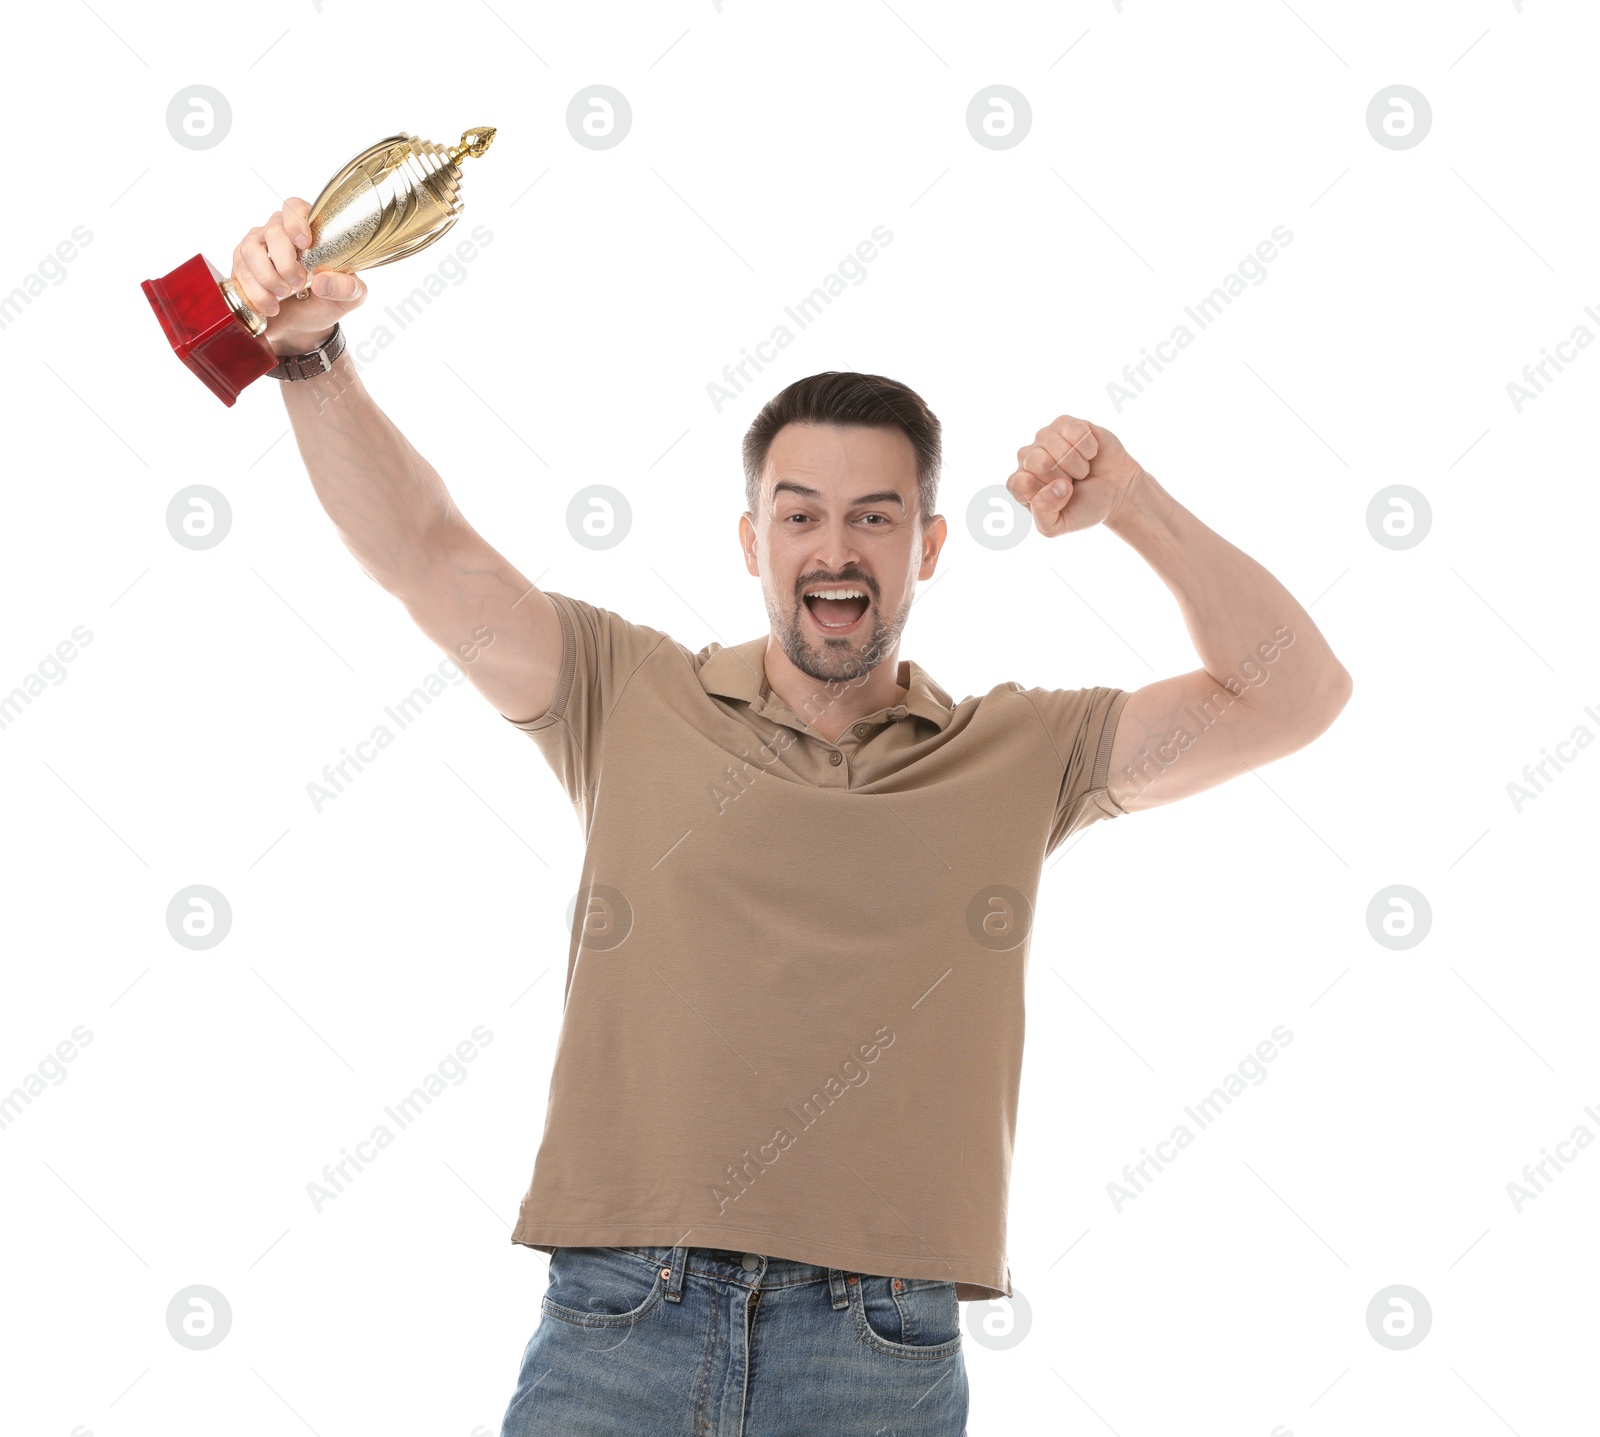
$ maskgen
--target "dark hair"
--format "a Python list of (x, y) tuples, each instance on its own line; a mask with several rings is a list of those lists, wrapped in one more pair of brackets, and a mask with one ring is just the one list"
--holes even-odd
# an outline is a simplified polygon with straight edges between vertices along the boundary
[(881, 376), (850, 372), (830, 371), (795, 380), (766, 403), (747, 430), (742, 446), (747, 508), (752, 515), (759, 515), (762, 471), (772, 442), (780, 430), (790, 422), (900, 428), (910, 440), (916, 456), (920, 529), (935, 515), (941, 462), (941, 424), (919, 395), (903, 384)]

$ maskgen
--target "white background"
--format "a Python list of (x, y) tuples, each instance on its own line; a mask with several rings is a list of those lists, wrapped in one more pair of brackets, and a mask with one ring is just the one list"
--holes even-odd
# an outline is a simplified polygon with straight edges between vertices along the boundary
[[(1009, 1348), (970, 1335), (971, 1433), (1543, 1433), (1593, 1430), (1597, 1152), (1588, 1148), (1518, 1213), (1506, 1187), (1600, 1105), (1587, 801), (1600, 773), (1592, 746), (1518, 813), (1506, 785), (1600, 707), (1593, 635), (1593, 348), (1518, 412), (1505, 387), (1600, 304), (1593, 250), (1596, 16), (1577, 2), (1076, 4), (458, 5), (175, 7), (102, 1), (10, 13), (3, 115), (11, 153), (0, 293), (22, 285), (80, 224), (93, 238), (0, 331), (7, 456), (0, 693), (23, 681), (80, 624), (93, 639), (0, 734), (7, 853), (0, 1094), (83, 1024), (93, 1040), (0, 1134), (7, 1433), (494, 1434), (537, 1314), (546, 1258), (507, 1241), (540, 1136), (581, 843), (572, 809), (533, 746), (462, 683), (319, 813), (305, 787), (442, 658), (347, 554), (313, 496), (271, 379), (226, 409), (174, 360), (137, 285), (201, 251), (225, 270), (241, 234), (382, 135), (499, 127), (491, 154), (465, 167), (466, 212), (449, 242), (368, 276), (371, 297), (346, 327), (359, 340), (477, 223), (493, 241), (363, 375), (477, 527), (532, 579), (666, 630), (693, 649), (766, 631), (758, 584), (738, 560), (739, 438), (763, 400), (793, 378), (832, 367), (892, 375), (920, 391), (945, 423), (948, 545), (903, 647), (958, 699), (1000, 683), (1134, 686), (1196, 666), (1176, 604), (1135, 554), (1103, 530), (989, 552), (966, 529), (967, 503), (1058, 413), (1106, 423), (1184, 505), (1271, 570), (1308, 606), (1355, 680), (1348, 709), (1311, 748), (1182, 804), (1095, 826), (1052, 856), (1040, 894), (1008, 1253), (1032, 1326)], [(469, 1073), (319, 1214), (306, 1186), (480, 1023), (494, 1033)], [(1294, 1040), (1248, 1092), (1119, 1214), (1106, 1188), (1279, 1023)], [(717, 412), (706, 387), (879, 224), (894, 241), (754, 385)], [(1106, 387), (1279, 224), (1294, 241), (1147, 391), (1116, 409)], [(567, 502), (592, 482), (621, 489), (634, 510), (628, 541), (595, 553), (568, 533)], [(567, 102), (596, 82), (628, 96), (633, 129), (614, 149), (584, 149), (567, 132)], [(194, 952), (168, 936), (167, 903), (193, 883), (221, 890), (234, 914), (224, 943)], [(234, 1316), (221, 1345), (191, 1352), (167, 1333), (167, 1304), (191, 1283), (223, 1292)], [(193, 552), (167, 533), (168, 501), (192, 483), (221, 490), (233, 513), (225, 542)], [(1007, 151), (976, 144), (964, 120), (974, 94), (998, 82), (1029, 98), (1032, 131)], [(1369, 935), (1367, 903), (1392, 883), (1419, 889), (1434, 915), (1424, 942), (1395, 952)], [(1368, 101), (1397, 82), (1428, 97), (1433, 127), (1413, 149), (1386, 149), (1367, 130)], [(1396, 1352), (1369, 1335), (1368, 1302), (1394, 1283), (1420, 1290), (1433, 1310), (1426, 1339)], [(233, 117), (221, 144), (193, 151), (168, 133), (168, 103), (197, 83), (224, 93)], [(1368, 533), (1368, 501), (1395, 482), (1428, 496), (1430, 533), (1398, 552)]]

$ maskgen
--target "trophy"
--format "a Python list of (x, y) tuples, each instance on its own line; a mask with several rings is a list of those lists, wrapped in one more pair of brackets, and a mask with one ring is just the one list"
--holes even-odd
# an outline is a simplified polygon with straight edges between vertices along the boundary
[[(309, 274), (319, 268), (351, 272), (390, 263), (431, 245), (453, 226), (462, 208), (459, 187), (463, 158), (483, 156), (497, 131), (480, 126), (463, 133), (460, 143), (447, 149), (405, 133), (382, 139), (350, 160), (323, 189), (308, 212), (312, 244), (297, 255)], [(226, 405), (232, 407), (244, 387), (277, 366), (279, 358), (262, 337), (269, 321), (250, 306), (230, 276), (224, 277), (199, 253), (169, 273), (141, 284), (175, 354)], [(304, 299), (310, 290), (300, 290), (294, 297)]]

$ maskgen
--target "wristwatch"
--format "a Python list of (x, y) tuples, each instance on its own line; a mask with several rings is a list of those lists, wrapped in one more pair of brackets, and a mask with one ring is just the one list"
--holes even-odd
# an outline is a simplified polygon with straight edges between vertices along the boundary
[(336, 324), (332, 333), (321, 347), (302, 354), (282, 356), (279, 364), (267, 372), (270, 376), (283, 381), (307, 380), (326, 373), (345, 350), (346, 340), (340, 325)]

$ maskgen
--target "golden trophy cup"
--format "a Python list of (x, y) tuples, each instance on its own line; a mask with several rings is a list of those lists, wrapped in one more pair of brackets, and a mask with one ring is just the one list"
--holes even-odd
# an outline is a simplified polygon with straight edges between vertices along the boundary
[[(394, 262), (433, 244), (453, 227), (463, 207), (460, 195), (461, 160), (484, 155), (496, 132), (491, 126), (465, 130), (459, 144), (446, 148), (404, 133), (378, 141), (347, 162), (322, 190), (309, 210), (312, 246), (297, 253), (308, 274), (324, 268), (353, 273)], [(229, 407), (245, 386), (277, 366), (280, 359), (261, 337), (269, 322), (246, 302), (231, 276), (224, 277), (199, 253), (169, 273), (141, 284), (175, 354)]]

